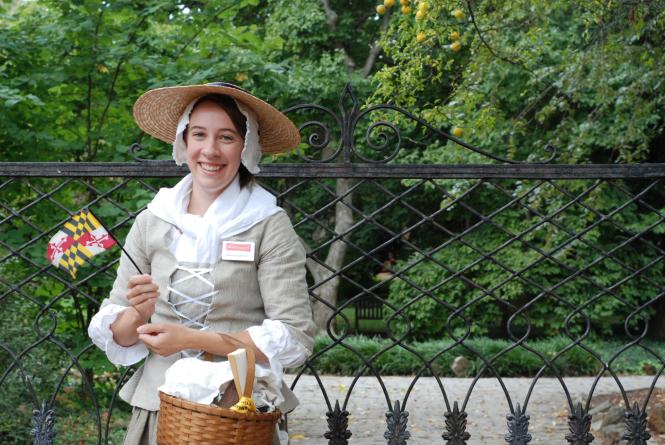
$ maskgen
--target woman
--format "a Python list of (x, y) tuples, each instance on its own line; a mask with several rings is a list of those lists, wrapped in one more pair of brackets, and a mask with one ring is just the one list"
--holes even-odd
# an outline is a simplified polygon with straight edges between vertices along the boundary
[[(145, 211), (138, 215), (126, 239), (125, 248), (143, 273), (139, 274), (126, 255), (122, 255), (113, 289), (90, 324), (89, 335), (114, 364), (128, 366), (145, 358), (143, 365), (121, 389), (120, 396), (134, 407), (124, 445), (156, 444), (156, 421), (159, 408), (158, 387), (163, 383), (165, 370), (178, 359), (207, 353), (222, 357), (240, 347), (252, 348), (260, 365), (268, 366), (280, 377), (284, 368), (301, 365), (312, 351), (314, 328), (305, 277), (305, 252), (289, 220), (272, 195), (253, 181), (261, 153), (275, 153), (295, 148), (299, 142), (299, 131), (288, 118), (268, 104), (236, 86), (219, 82), (214, 84), (162, 88), (149, 91), (139, 98), (134, 107), (134, 117), (141, 129), (159, 139), (173, 144), (173, 156), (177, 164), (187, 163), (190, 173), (172, 188), (161, 189)], [(277, 407), (283, 412), (291, 411), (298, 402), (284, 383), (281, 390), (285, 401)]]

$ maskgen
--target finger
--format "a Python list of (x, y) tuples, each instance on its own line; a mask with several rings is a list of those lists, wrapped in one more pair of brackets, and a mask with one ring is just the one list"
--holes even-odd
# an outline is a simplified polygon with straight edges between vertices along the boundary
[(159, 323), (155, 323), (153, 324), (146, 324), (142, 325), (137, 328), (137, 332), (139, 336), (142, 334), (152, 334), (152, 335), (160, 333), (165, 332), (165, 325)]
[(159, 290), (158, 286), (157, 285), (153, 283), (148, 283), (150, 284), (140, 284), (128, 289), (127, 291), (127, 295), (137, 295), (142, 293), (151, 292), (155, 292)]
[(132, 305), (135, 307), (141, 310), (146, 309), (155, 308), (158, 297), (157, 295), (156, 295), (139, 302), (138, 303)]
[(140, 341), (142, 341), (148, 348), (152, 350), (156, 346), (155, 343), (155, 339), (153, 336), (146, 334), (140, 334), (138, 337)]
[(152, 278), (150, 275), (146, 274), (142, 274), (140, 275), (135, 275), (131, 277), (130, 278), (128, 282), (129, 287), (132, 287), (138, 285), (151, 283), (152, 282)]
[(159, 295), (157, 292), (151, 292), (147, 293), (143, 293), (135, 296), (128, 296), (128, 300), (131, 305), (135, 306), (143, 304), (151, 300), (156, 301)]
[(134, 287), (127, 290), (127, 295), (130, 296), (134, 296), (138, 295), (142, 293), (153, 292), (158, 292), (159, 290), (158, 286), (153, 284), (145, 284), (141, 285), (138, 285)]

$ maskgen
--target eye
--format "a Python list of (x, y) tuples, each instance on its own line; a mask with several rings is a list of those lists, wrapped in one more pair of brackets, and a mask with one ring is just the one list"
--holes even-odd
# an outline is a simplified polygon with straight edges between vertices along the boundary
[(219, 137), (221, 141), (228, 142), (233, 142), (235, 139), (233, 135), (229, 134), (223, 134)]
[(201, 138), (205, 136), (206, 135), (202, 132), (198, 131), (199, 132), (195, 132), (194, 131), (193, 136), (197, 138)]

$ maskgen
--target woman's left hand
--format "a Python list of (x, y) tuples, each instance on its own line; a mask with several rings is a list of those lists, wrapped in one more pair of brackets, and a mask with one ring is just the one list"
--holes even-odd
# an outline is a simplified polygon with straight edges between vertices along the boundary
[(177, 324), (155, 323), (153, 324), (146, 324), (137, 328), (140, 340), (154, 353), (164, 356), (168, 356), (181, 351), (187, 349), (188, 341), (193, 330), (184, 326)]

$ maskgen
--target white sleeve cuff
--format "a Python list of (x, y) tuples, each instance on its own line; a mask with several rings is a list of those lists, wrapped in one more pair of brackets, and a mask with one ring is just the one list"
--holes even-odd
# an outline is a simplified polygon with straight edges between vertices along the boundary
[(258, 349), (268, 358), (271, 370), (280, 378), (283, 376), (283, 369), (296, 367), (304, 363), (308, 355), (307, 349), (296, 340), (291, 334), (285, 325), (281, 321), (266, 319), (261, 326), (253, 326), (248, 328), (247, 331)]
[(129, 366), (138, 362), (147, 356), (149, 352), (143, 342), (139, 341), (135, 344), (131, 346), (125, 347), (118, 344), (114, 341), (112, 332), (110, 326), (116, 319), (119, 313), (128, 308), (125, 306), (109, 304), (102, 307), (96, 315), (92, 319), (88, 327), (88, 334), (94, 344), (100, 349), (105, 352), (110, 362), (116, 365), (125, 366)]

